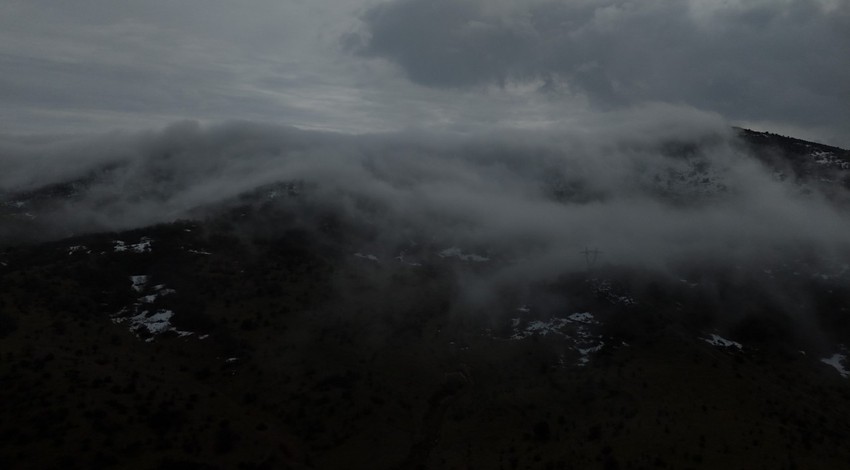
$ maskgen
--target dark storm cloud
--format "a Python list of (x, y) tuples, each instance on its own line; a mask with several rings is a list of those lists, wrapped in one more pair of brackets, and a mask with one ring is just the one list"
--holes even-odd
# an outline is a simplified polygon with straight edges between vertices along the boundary
[(796, 0), (736, 2), (644, 0), (553, 1), (549, 0), (496, 1), (474, 0), (395, 0), (372, 7), (362, 17), (365, 27), (360, 36), (347, 36), (347, 45), (365, 56), (386, 58), (401, 67), (411, 80), (430, 87), (463, 88), (533, 79), (542, 82), (541, 90), (562, 89), (588, 95), (597, 106), (610, 107), (649, 101), (682, 103), (717, 111), (730, 119), (782, 123), (786, 126), (826, 128), (833, 142), (846, 143), (850, 115), (850, 62), (846, 59), (850, 40), (850, 3), (838, 1)]
[(579, 126), (597, 110), (625, 109), (638, 103), (662, 102), (718, 112), (736, 124), (850, 147), (847, 45), (850, 41), (848, 3), (840, 0), (627, 0), (385, 0), (321, 0), (301, 1), (253, 0), (238, 5), (226, 0), (150, 1), (129, 3), (89, 0), (71, 3), (54, 0), (0, 1), (0, 128), (7, 133), (101, 132), (106, 129), (152, 128), (186, 118), (209, 123), (240, 119), (346, 132), (382, 132), (413, 128), (476, 133), (497, 127), (554, 128), (566, 123)]

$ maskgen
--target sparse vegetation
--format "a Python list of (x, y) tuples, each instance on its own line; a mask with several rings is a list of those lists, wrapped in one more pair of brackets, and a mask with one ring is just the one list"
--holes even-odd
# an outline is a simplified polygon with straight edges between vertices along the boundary
[[(806, 263), (775, 270), (772, 291), (750, 281), (756, 273), (707, 268), (688, 272), (686, 281), (656, 271), (597, 266), (591, 274), (582, 272), (499, 292), (495, 300), (474, 304), (458, 295), (466, 274), (488, 268), (427, 257), (428, 248), (418, 247), (421, 266), (352, 255), (375, 234), (325, 213), (310, 222), (267, 208), (247, 219), (238, 207), (201, 222), (179, 222), (121, 233), (99, 234), (6, 250), (0, 281), (0, 460), (13, 468), (565, 468), (839, 468), (849, 460), (850, 383), (816, 360), (818, 340), (847, 341), (850, 291), (843, 280), (809, 277), (799, 280)], [(533, 320), (561, 319), (571, 312), (593, 312), (600, 323), (562, 322), (563, 331), (574, 335), (579, 327), (603, 343), (582, 366), (579, 353), (564, 335), (529, 334), (525, 340), (510, 337)], [(174, 332), (133, 334), (119, 313), (132, 307), (132, 315), (167, 309)], [(144, 237), (154, 240), (151, 252), (114, 252), (114, 239), (134, 243)], [(747, 345), (743, 349), (708, 344), (705, 332), (718, 330)], [(794, 319), (802, 310), (828, 331), (814, 340)], [(782, 300), (807, 296), (813, 300), (803, 307)], [(146, 276), (137, 286), (129, 277)], [(69, 246), (87, 246), (70, 254)]]

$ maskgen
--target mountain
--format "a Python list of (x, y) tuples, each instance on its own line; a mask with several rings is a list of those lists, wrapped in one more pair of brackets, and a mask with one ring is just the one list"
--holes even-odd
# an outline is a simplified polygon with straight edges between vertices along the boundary
[[(206, 135), (156, 149), (141, 159), (101, 162), (40, 186), (6, 189), (0, 204), (3, 239), (0, 263), (0, 460), (6, 468), (720, 468), (840, 468), (850, 460), (850, 360), (850, 251), (842, 240), (850, 185), (850, 151), (766, 133), (736, 128), (730, 136), (605, 143), (591, 158), (572, 159), (584, 146), (560, 149), (524, 144), (508, 151), (481, 143), (431, 144), (347, 140), (320, 145), (313, 157), (351, 146), (368, 155), (354, 165), (342, 158), (298, 172), (309, 161), (299, 160), (282, 179), (260, 160), (218, 158), (219, 141)], [(317, 134), (291, 134), (292, 151), (237, 127), (238, 147), (253, 155), (309, 153)], [(417, 156), (392, 160), (368, 156), (377, 153)], [(200, 146), (205, 159), (188, 158)]]

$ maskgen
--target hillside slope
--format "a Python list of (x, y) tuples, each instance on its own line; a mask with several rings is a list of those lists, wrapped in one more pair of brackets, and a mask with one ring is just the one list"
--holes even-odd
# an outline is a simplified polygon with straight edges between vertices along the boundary
[[(612, 258), (615, 246), (568, 248), (573, 264), (543, 276), (524, 268), (534, 251), (500, 251), (499, 243), (468, 243), (406, 228), (388, 236), (384, 207), (342, 211), (348, 200), (320, 204), (312, 195), (322, 190), (310, 182), (294, 181), (262, 185), (219, 203), (195, 207), (177, 220), (132, 229), (20, 240), (57, 206), (86, 199), (87, 183), (6, 195), (2, 213), (7, 239), (0, 258), (0, 463), (6, 468), (688, 468), (839, 468), (849, 460), (850, 415), (850, 271), (846, 252), (819, 250), (806, 243), (767, 250), (743, 265), (735, 258), (674, 261), (651, 267)], [(769, 164), (807, 194), (819, 194), (842, 212), (850, 167), (847, 151), (741, 129), (736, 144)], [(697, 160), (688, 161), (694, 172), (667, 173), (647, 190), (678, 212), (713, 203), (730, 190)], [(552, 183), (544, 193), (559, 205), (585, 205), (608, 197), (566, 180)], [(687, 144), (671, 143), (661, 149), (677, 158), (696, 151)]]

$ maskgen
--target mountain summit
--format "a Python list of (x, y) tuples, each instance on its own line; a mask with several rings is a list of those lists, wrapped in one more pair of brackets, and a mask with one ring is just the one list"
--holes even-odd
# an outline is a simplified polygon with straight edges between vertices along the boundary
[[(634, 134), (588, 139), (573, 135), (511, 135), (434, 140), (417, 135), (355, 136), (238, 124), (209, 128), (183, 124), (154, 135), (122, 136), (33, 151), (9, 166), (0, 201), (0, 402), (0, 460), (12, 468), (705, 468), (733, 465), (751, 468), (839, 468), (849, 460), (850, 402), (850, 245), (847, 241), (850, 151), (747, 129), (650, 139)], [(85, 164), (63, 166), (59, 150), (89, 155)]]

